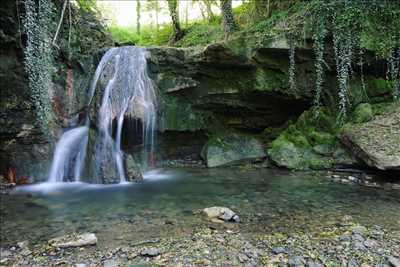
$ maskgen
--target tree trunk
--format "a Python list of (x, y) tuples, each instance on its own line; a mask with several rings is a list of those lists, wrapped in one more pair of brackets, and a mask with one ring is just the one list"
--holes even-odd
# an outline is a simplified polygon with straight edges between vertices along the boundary
[(214, 15), (212, 11), (212, 0), (203, 0), (206, 7), (207, 14), (209, 22), (213, 21), (214, 19)]
[(169, 44), (173, 44), (175, 43), (183, 37), (183, 32), (181, 29), (179, 20), (178, 5), (178, 1), (176, 0), (168, 0), (168, 6), (170, 13), (170, 14), (172, 20), (172, 24), (173, 32), (171, 38), (170, 36)]
[(141, 27), (140, 23), (141, 13), (141, 5), (140, 0), (137, 0), (136, 3), (136, 30), (139, 35), (140, 33)]
[(156, 31), (158, 34), (159, 28), (159, 8), (158, 1), (155, 1), (155, 11), (156, 27)]
[(225, 35), (225, 39), (227, 39), (233, 32), (237, 30), (237, 26), (232, 12), (232, 0), (221, 0), (221, 8), (222, 20), (222, 24)]

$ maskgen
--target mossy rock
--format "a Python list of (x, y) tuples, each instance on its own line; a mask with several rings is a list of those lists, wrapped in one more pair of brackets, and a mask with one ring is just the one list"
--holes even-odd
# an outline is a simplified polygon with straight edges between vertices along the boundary
[(353, 113), (353, 121), (356, 123), (360, 123), (367, 122), (373, 119), (373, 110), (371, 104), (367, 103), (360, 103), (356, 108)]
[(316, 153), (310, 148), (301, 147), (297, 146), (292, 142), (287, 139), (284, 135), (282, 135), (272, 142), (271, 147), (268, 151), (269, 159), (278, 166), (290, 169), (301, 170), (307, 170), (309, 169), (318, 170), (330, 168), (332, 166), (332, 162), (330, 159), (320, 155)]
[(245, 162), (254, 161), (260, 160), (266, 157), (266, 155), (263, 144), (257, 139), (251, 136), (243, 135), (234, 133), (236, 134), (218, 135), (214, 136), (206, 143), (202, 150), (201, 155), (204, 160), (205, 160), (208, 167), (215, 167), (219, 166), (236, 164)]

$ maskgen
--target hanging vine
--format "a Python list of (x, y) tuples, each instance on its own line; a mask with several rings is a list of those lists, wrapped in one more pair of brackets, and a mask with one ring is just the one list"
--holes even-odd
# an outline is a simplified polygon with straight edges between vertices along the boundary
[(52, 11), (53, 7), (51, 1), (45, 0), (24, 0), (25, 13), (23, 17), (23, 27), (27, 37), (24, 58), (25, 69), (28, 77), (29, 86), (31, 90), (31, 96), (34, 103), (38, 121), (43, 131), (48, 134), (48, 125), (53, 119), (51, 105), (51, 82), (53, 67), (53, 58), (51, 46), (50, 28), (52, 24)]
[(315, 84), (315, 94), (314, 103), (315, 116), (318, 117), (321, 104), (321, 100), (322, 88), (324, 80), (324, 64), (326, 64), (324, 60), (325, 39), (328, 32), (326, 28), (325, 22), (325, 18), (321, 15), (316, 21), (314, 26), (316, 29), (313, 35), (314, 44), (315, 62), (314, 64), (316, 73)]
[(288, 72), (289, 76), (289, 80), (290, 92), (292, 93), (296, 93), (297, 89), (296, 80), (296, 72), (295, 53), (295, 44), (294, 37), (291, 35), (290, 34), (288, 38), (289, 42), (289, 68)]
[(393, 50), (388, 59), (388, 64), (389, 78), (393, 85), (393, 96), (394, 100), (399, 100), (400, 98), (400, 48), (396, 48), (398, 49), (393, 49)]

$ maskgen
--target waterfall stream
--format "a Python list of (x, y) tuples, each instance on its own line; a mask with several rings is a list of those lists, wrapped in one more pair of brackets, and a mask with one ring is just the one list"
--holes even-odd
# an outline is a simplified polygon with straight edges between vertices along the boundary
[[(96, 182), (105, 182), (104, 177), (116, 173), (118, 177), (118, 183), (128, 182), (132, 178), (126, 176), (126, 167), (124, 163), (126, 156), (121, 147), (122, 133), (126, 117), (140, 122), (143, 129), (142, 133), (144, 159), (151, 159), (154, 151), (154, 135), (156, 119), (156, 96), (153, 84), (147, 73), (147, 59), (148, 53), (144, 48), (126, 47), (110, 48), (102, 58), (97, 68), (90, 88), (88, 105), (91, 109), (96, 108), (96, 102), (101, 100), (99, 109), (93, 113), (88, 112), (88, 117), (86, 121), (95, 121), (97, 130), (95, 134), (94, 149), (88, 152), (89, 126), (80, 126), (64, 132), (56, 146), (49, 176), (48, 182), (79, 181), (82, 171), (85, 167), (85, 158), (87, 153), (93, 153), (92, 158), (93, 174)], [(66, 171), (74, 168), (73, 176)], [(102, 93), (102, 98), (96, 98), (96, 93)], [(94, 113), (96, 118), (90, 118)], [(148, 165), (147, 160), (143, 164)]]

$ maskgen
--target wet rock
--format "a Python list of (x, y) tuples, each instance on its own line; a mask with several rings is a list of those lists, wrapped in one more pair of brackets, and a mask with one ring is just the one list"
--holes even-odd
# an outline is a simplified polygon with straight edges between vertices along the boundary
[(108, 259), (110, 260), (107, 260), (103, 262), (103, 267), (116, 267), (118, 266), (118, 262), (117, 261), (113, 259)]
[(359, 265), (355, 259), (350, 259), (347, 264), (347, 267), (359, 267)]
[(308, 261), (306, 265), (306, 267), (324, 267), (324, 265), (313, 261)]
[(350, 125), (344, 128), (341, 138), (342, 143), (347, 147), (351, 154), (360, 159), (369, 166), (372, 167), (383, 170), (400, 170), (400, 154), (397, 152), (400, 151), (400, 106), (391, 112), (377, 117), (373, 120), (362, 124)]
[(240, 219), (238, 215), (233, 211), (228, 208), (224, 207), (219, 207), (215, 206), (217, 207), (212, 207), (206, 208), (202, 210), (202, 213), (210, 219), (218, 219), (223, 221), (240, 222)]
[(288, 262), (289, 267), (300, 267), (305, 266), (305, 261), (303, 257), (299, 256), (295, 256), (295, 257), (290, 258)]
[(27, 247), (29, 243), (28, 241), (20, 241), (22, 242), (18, 242), (17, 245), (20, 249), (23, 249)]
[(390, 266), (395, 267), (400, 267), (400, 258), (395, 258), (397, 257), (390, 256), (389, 258), (388, 256), (388, 261), (390, 265)]
[(85, 233), (83, 234), (73, 235), (69, 235), (56, 238), (49, 241), (49, 242), (52, 246), (60, 248), (75, 247), (79, 247), (91, 245), (96, 245), (97, 241), (97, 236), (93, 233)]
[(132, 155), (126, 154), (125, 155), (125, 162), (126, 176), (128, 181), (139, 181), (143, 180), (143, 177), (140, 168), (141, 167), (137, 164)]
[(359, 226), (355, 226), (351, 228), (353, 234), (365, 235), (364, 234), (366, 233), (367, 229), (366, 227), (362, 226), (357, 225)]
[(153, 257), (157, 256), (161, 254), (161, 251), (159, 249), (155, 248), (147, 248), (141, 251), (141, 255), (147, 257)]
[(369, 248), (373, 248), (378, 246), (378, 242), (374, 240), (370, 239), (366, 239), (368, 240), (365, 240), (363, 244), (364, 244), (365, 247)]
[(260, 160), (266, 156), (263, 145), (257, 138), (251, 137), (243, 135), (235, 134), (228, 134), (230, 135), (216, 136), (212, 137), (206, 144), (203, 148), (202, 153), (202, 158), (205, 160), (208, 167), (214, 167), (231, 164)]
[(286, 249), (282, 247), (275, 247), (277, 248), (272, 248), (272, 253), (277, 254), (279, 254), (286, 253)]

